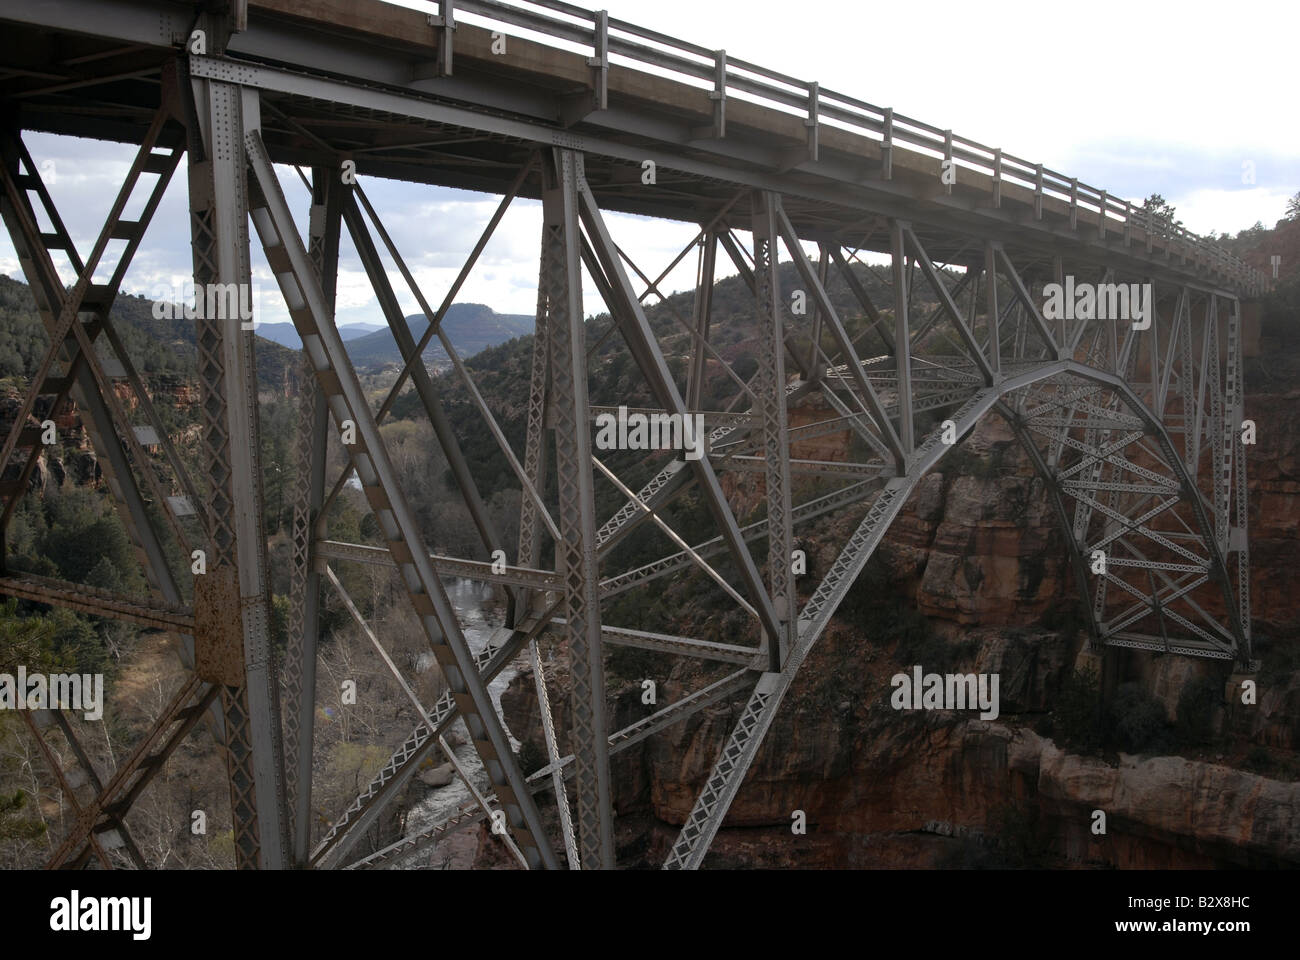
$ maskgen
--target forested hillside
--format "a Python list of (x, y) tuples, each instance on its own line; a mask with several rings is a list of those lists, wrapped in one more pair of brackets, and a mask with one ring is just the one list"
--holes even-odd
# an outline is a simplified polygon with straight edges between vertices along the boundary
[[(196, 374), (196, 344), (194, 322), (183, 319), (159, 319), (154, 316), (154, 302), (139, 296), (121, 295), (115, 301), (110, 317), (139, 373), (145, 377), (173, 374), (192, 380)], [(15, 377), (21, 378), (23, 386), (42, 360), (48, 341), (29, 289), (26, 284), (0, 274), (0, 381)], [(262, 389), (284, 393), (286, 369), (296, 361), (297, 353), (258, 336), (257, 347), (259, 384)]]

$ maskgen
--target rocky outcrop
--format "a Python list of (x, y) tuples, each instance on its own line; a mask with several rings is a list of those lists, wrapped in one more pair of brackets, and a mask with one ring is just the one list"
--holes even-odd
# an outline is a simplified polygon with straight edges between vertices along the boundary
[[(966, 669), (999, 672), (1002, 678), (1002, 715), (995, 723), (954, 711), (897, 712), (889, 706), (890, 676), (899, 670), (888, 645), (871, 642), (837, 626), (815, 647), (779, 712), (709, 857), (711, 866), (823, 867), (1023, 865), (1132, 868), (1300, 865), (1300, 783), (1270, 778), (1210, 759), (1175, 756), (1082, 756), (1033, 730), (1033, 721), (1051, 708), (1078, 643), (1058, 633), (981, 631)], [(662, 862), (742, 705), (717, 705), (614, 759), (614, 783), (625, 864)], [(502, 702), (515, 735), (540, 740), (530, 678), (522, 676)], [(680, 667), (659, 689), (664, 700), (675, 699), (709, 679)], [(632, 686), (616, 699), (616, 726), (631, 723), (646, 710)], [(790, 831), (793, 812), (802, 810), (809, 826), (805, 837)], [(1106, 834), (1092, 833), (1095, 809), (1106, 813)], [(564, 727), (567, 705), (556, 701), (557, 722)]]
[[(187, 407), (199, 403), (199, 390), (197, 384), (187, 377), (176, 374), (154, 374), (149, 377), (147, 388), (155, 404), (165, 404), (177, 407)], [(114, 386), (114, 391), (118, 400), (128, 410), (135, 410), (140, 403), (133, 389), (127, 381), (117, 381)]]
[[(81, 416), (75, 401), (69, 399), (59, 413), (51, 417), (52, 397), (39, 397), (32, 413), (37, 421), (53, 420), (59, 442), (50, 454), (44, 455), (33, 470), (28, 486), (28, 492), (42, 497), (49, 486), (58, 487), (67, 482), (79, 486), (98, 484), (102, 476), (96, 456), (81, 422)], [(0, 437), (7, 436), (15, 419), (22, 410), (23, 398), (16, 391), (0, 396)], [(17, 454), (6, 472), (9, 477), (16, 476), (22, 461)]]
[[(921, 613), (951, 627), (962, 629), (981, 624), (1030, 625), (1071, 595), (1072, 585), (1063, 538), (1038, 477), (1008, 427), (996, 417), (984, 420), (970, 436), (921, 481), (875, 553), (895, 584), (909, 593)], [(821, 551), (826, 569), (843, 539), (831, 531)]]

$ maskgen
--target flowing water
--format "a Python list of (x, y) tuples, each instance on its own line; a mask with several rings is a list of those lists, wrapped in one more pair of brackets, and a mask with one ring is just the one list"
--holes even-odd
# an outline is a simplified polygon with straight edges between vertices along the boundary
[[(495, 600), (492, 586), (461, 578), (447, 583), (448, 595), (456, 611), (469, 646), (476, 654), (486, 647), (494, 628), (503, 622), (503, 607)], [(406, 819), (405, 836), (411, 836), (422, 832), (457, 812), (463, 805), (474, 802), (473, 794), (457, 776), (449, 785), (434, 790), (424, 799), (411, 808)], [(463, 720), (458, 719), (451, 728), (465, 743), (453, 749), (458, 762), (482, 793), (491, 793), (491, 783), (472, 745)], [(489, 684), (488, 692), (513, 748), (518, 750), (519, 742), (510, 731), (501, 712), (500, 698), (527, 659), (518, 657)], [(423, 654), (416, 668), (421, 671), (434, 668), (433, 654)], [(408, 866), (418, 866), (429, 857), (425, 851), (410, 856)], [(436, 750), (433, 755), (435, 765), (447, 762), (442, 750)]]

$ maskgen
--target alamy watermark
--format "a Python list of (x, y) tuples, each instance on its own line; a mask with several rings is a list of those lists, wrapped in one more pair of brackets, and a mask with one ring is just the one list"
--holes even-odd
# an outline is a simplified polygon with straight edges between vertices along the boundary
[(155, 320), (238, 319), (241, 323), (241, 329), (254, 329), (254, 303), (257, 297), (255, 285), (248, 283), (212, 283), (197, 285), (189, 280), (174, 286), (163, 285), (152, 290), (148, 297), (153, 300), (152, 313)]
[(686, 460), (700, 460), (705, 452), (704, 414), (681, 414), (629, 412), (627, 406), (619, 406), (617, 414), (607, 412), (598, 414), (596, 418), (597, 432), (595, 442), (599, 450), (684, 450)]
[(1104, 283), (1076, 282), (1074, 275), (1066, 275), (1063, 284), (1053, 282), (1045, 284), (1043, 290), (1044, 298), (1043, 317), (1047, 320), (1073, 320), (1077, 319), (1116, 320), (1131, 322), (1135, 330), (1145, 330), (1151, 326), (1153, 303), (1153, 285), (1149, 283)]
[(980, 709), (980, 719), (995, 720), (999, 715), (999, 674), (924, 674), (921, 665), (914, 665), (911, 674), (897, 673), (891, 679), (891, 686), (895, 688), (891, 698), (891, 706), (896, 710), (955, 710)]
[(18, 666), (16, 674), (0, 673), (0, 709), (27, 710), (41, 710), (52, 709), (81, 711), (88, 722), (102, 719), (104, 674), (28, 674), (25, 666)]
[(74, 888), (68, 897), (58, 897), (51, 900), (50, 929), (55, 932), (116, 931), (130, 932), (135, 941), (149, 940), (151, 936), (151, 897), (83, 896)]

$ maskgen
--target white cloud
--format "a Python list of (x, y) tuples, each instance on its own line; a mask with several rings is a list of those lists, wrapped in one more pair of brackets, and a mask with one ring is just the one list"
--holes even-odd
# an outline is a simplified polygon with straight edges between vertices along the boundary
[(1177, 211), (1177, 216), (1187, 228), (1204, 235), (1212, 231), (1233, 233), (1258, 221), (1270, 228), (1283, 216), (1289, 192), (1275, 188), (1256, 187), (1251, 189), (1228, 190), (1215, 188), (1197, 189), (1185, 195), (1169, 198)]

